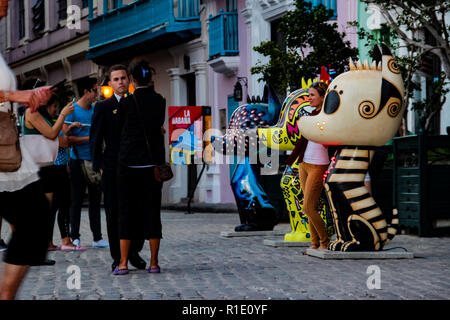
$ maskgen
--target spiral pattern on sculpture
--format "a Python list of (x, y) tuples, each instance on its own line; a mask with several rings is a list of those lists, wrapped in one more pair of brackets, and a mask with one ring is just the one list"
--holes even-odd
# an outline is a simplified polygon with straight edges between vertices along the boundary
[(373, 102), (366, 100), (362, 102), (361, 102), (358, 108), (359, 112), (361, 116), (362, 117), (366, 119), (370, 119), (374, 117), (377, 113), (377, 109), (374, 104)]
[(388, 106), (387, 111), (388, 115), (393, 118), (397, 117), (401, 110), (401, 106), (399, 102), (393, 102)]
[(399, 75), (400, 71), (394, 59), (390, 59), (387, 64), (389, 70), (392, 72)]

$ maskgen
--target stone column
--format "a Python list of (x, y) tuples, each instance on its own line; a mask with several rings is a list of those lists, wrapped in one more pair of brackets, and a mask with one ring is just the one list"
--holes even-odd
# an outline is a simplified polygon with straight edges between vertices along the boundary
[(32, 26), (31, 23), (31, 3), (28, 1), (24, 1), (24, 7), (25, 31), (25, 36), (21, 39), (21, 43), (19, 44), (26, 44), (30, 42), (30, 35)]
[[(221, 190), (220, 187), (220, 177), (219, 166), (214, 164), (209, 164), (205, 170), (198, 186), (198, 190), (199, 202), (204, 203), (219, 203)], [(192, 65), (196, 76), (196, 91), (197, 105), (202, 106), (206, 106), (208, 103), (208, 98), (207, 96), (208, 90), (207, 74), (206, 74), (208, 63), (198, 63)], [(218, 111), (216, 110), (216, 106), (212, 106), (212, 126), (218, 128), (215, 124), (218, 116)], [(197, 169), (199, 173), (202, 167), (200, 164)]]
[(170, 100), (168, 101), (170, 104), (175, 106), (180, 104), (180, 79), (181, 81), (180, 74), (180, 69), (178, 68), (172, 68), (167, 70), (168, 76), (169, 74), (170, 88)]
[(50, 32), (51, 28), (50, 27), (50, 0), (46, 0), (44, 2), (46, 3), (44, 4), (45, 10), (45, 20), (44, 35), (45, 35)]
[(7, 21), (6, 30), (7, 34), (6, 37), (6, 50), (7, 52), (12, 49), (12, 38), (11, 19), (11, 6), (9, 6), (8, 9), (7, 18), (6, 16)]
[(208, 89), (206, 73), (207, 69), (207, 63), (198, 63), (192, 65), (193, 68), (195, 73), (196, 83), (196, 99), (197, 105), (202, 106), (207, 105), (207, 87)]
[[(173, 180), (170, 182), (169, 203), (179, 203), (181, 199), (187, 197), (187, 167), (183, 165), (177, 165), (173, 166), (174, 176)], [(179, 106), (181, 102), (180, 93), (181, 81), (179, 68), (173, 68), (166, 70), (169, 76), (170, 88), (170, 94), (169, 99), (166, 104), (169, 106)], [(170, 142), (170, 136), (169, 139)]]

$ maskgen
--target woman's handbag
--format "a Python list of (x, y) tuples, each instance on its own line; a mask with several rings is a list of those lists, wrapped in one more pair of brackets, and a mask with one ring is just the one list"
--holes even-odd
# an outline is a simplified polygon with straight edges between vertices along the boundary
[[(167, 161), (163, 164), (155, 166), (154, 171), (155, 179), (159, 182), (164, 182), (169, 180), (173, 178), (173, 173), (170, 165)], [(148, 138), (146, 128), (144, 123), (144, 134), (148, 152), (151, 154), (150, 146)], [(141, 119), (143, 119), (141, 115), (140, 108), (137, 100), (133, 93), (132, 95), (133, 97), (139, 114)]]
[(53, 165), (56, 160), (58, 153), (59, 142), (58, 138), (52, 139), (47, 138), (41, 134), (26, 134), (21, 137), (21, 141), (25, 147), (30, 153), (34, 161), (37, 165), (41, 167)]
[(12, 108), (12, 104), (10, 102), (6, 102), (2, 104), (10, 104), (10, 112), (4, 112), (0, 111), (0, 172), (13, 172), (18, 170), (21, 166), (22, 161), (22, 157), (16, 124), (16, 118)]
[[(29, 152), (31, 156), (34, 161), (39, 167), (43, 167), (53, 165), (56, 160), (58, 153), (59, 141), (57, 136), (55, 139), (47, 139), (44, 135), (40, 134), (23, 134), (20, 140), (23, 145)], [(22, 132), (24, 132), (25, 120), (23, 118), (22, 125)]]
[(173, 173), (171, 169), (170, 164), (166, 162), (165, 164), (155, 166), (154, 172), (155, 176), (155, 179), (160, 182), (168, 181), (169, 180), (173, 178)]

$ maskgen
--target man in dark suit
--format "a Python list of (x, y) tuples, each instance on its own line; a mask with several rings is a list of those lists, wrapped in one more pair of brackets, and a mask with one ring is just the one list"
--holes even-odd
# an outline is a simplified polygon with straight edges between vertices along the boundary
[[(107, 229), (111, 255), (113, 259), (112, 272), (119, 265), (121, 254), (120, 250), (119, 227), (118, 190), (117, 179), (118, 163), (119, 137), (117, 130), (117, 113), (120, 99), (128, 93), (129, 83), (129, 75), (126, 67), (122, 65), (113, 65), (109, 71), (109, 86), (113, 88), (114, 94), (109, 98), (96, 104), (91, 126), (90, 139), (91, 152), (94, 170), (99, 171), (102, 175), (102, 187), (104, 194), (104, 204), (106, 215)], [(131, 242), (129, 260), (132, 265), (139, 269), (145, 269), (147, 263), (139, 256), (138, 252), (142, 250), (144, 239)]]

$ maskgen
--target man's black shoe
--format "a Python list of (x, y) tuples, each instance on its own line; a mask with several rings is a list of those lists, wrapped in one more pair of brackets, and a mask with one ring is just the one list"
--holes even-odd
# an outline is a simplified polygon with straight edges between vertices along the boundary
[(136, 268), (139, 269), (145, 269), (146, 267), (146, 262), (138, 255), (140, 254), (135, 253), (134, 254), (130, 254), (129, 259), (130, 264)]
[(114, 261), (111, 266), (112, 267), (112, 271), (113, 273), (115, 269), (118, 265), (119, 267), (120, 261)]
[(55, 265), (56, 261), (54, 260), (49, 259), (45, 259), (45, 260), (39, 263), (35, 264), (31, 264), (31, 266), (36, 266), (45, 265), (52, 266), (50, 265)]

